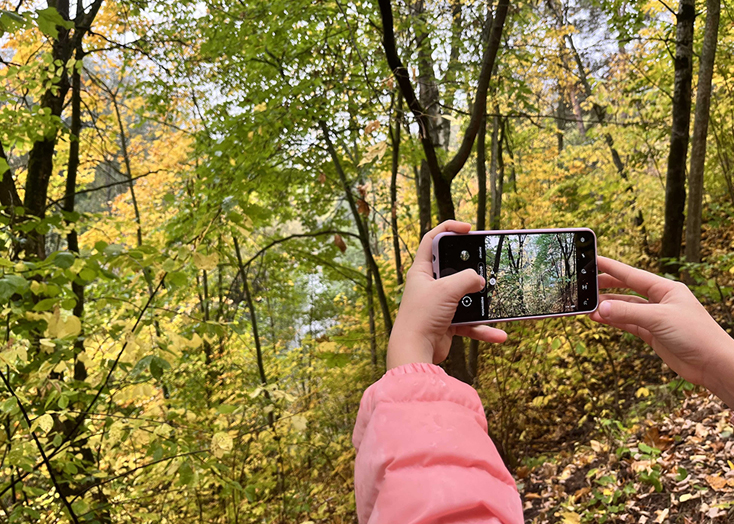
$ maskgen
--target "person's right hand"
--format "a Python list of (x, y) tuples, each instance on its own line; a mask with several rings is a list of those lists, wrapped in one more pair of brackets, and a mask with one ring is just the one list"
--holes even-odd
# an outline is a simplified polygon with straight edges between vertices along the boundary
[(604, 257), (598, 257), (600, 289), (609, 288), (629, 289), (648, 298), (631, 295), (601, 294), (599, 308), (589, 316), (592, 320), (623, 329), (638, 336), (651, 346), (667, 365), (687, 381), (707, 387), (730, 405), (734, 405), (734, 340), (714, 320), (695, 297), (685, 284), (673, 281)]

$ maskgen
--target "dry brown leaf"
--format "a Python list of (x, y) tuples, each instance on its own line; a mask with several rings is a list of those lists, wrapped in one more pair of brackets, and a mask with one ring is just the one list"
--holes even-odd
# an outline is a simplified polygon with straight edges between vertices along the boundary
[(363, 215), (368, 215), (370, 210), (369, 206), (365, 200), (361, 198), (359, 199), (358, 199), (356, 203), (358, 212)]
[(366, 126), (364, 130), (365, 134), (369, 134), (376, 130), (380, 128), (381, 126), (380, 122), (376, 120), (369, 122)]
[(346, 244), (343, 239), (339, 234), (335, 234), (334, 239), (334, 243), (339, 249), (343, 254), (345, 252), (347, 248)]
[(661, 524), (667, 517), (669, 512), (669, 508), (665, 508), (665, 509), (657, 511), (656, 514), (657, 516), (654, 522), (658, 524)]
[(706, 482), (716, 491), (720, 491), (727, 486), (727, 479), (723, 478), (724, 477), (718, 476), (706, 475), (705, 478)]

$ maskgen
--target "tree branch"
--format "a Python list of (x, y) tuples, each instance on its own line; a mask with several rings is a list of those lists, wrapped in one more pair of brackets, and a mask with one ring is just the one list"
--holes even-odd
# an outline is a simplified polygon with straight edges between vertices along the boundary
[[(454, 157), (444, 166), (443, 177), (450, 181), (456, 176), (466, 162), (472, 150), (475, 138), (480, 127), (482, 119), (486, 111), (488, 89), (501, 41), (502, 34), (509, 7), (509, 0), (499, 0), (493, 22), (487, 45), (485, 49), (470, 121), (466, 130), (460, 146)], [(490, 12), (487, 17), (492, 17)]]

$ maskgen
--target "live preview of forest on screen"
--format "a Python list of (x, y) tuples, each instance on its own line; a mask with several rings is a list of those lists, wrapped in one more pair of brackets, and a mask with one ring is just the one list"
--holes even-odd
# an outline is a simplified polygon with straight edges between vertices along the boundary
[(576, 270), (576, 249), (573, 232), (558, 234), (523, 234), (489, 235), (485, 236), (485, 246), (487, 274), (488, 279), (496, 278), (496, 284), (487, 287), (488, 318), (508, 318), (575, 311), (578, 300), (578, 290)]
[[(528, 524), (734, 523), (734, 423), (731, 410), (715, 396), (676, 375), (639, 337), (581, 314), (596, 307), (597, 276), (592, 251), (667, 278), (682, 281), (721, 327), (732, 334), (734, 320), (734, 0), (0, 0), (0, 521), (12, 524), (356, 524), (354, 427), (363, 393), (387, 372), (387, 351), (410, 274), (427, 233), (448, 219), (469, 223), (472, 231), (561, 230), (595, 232), (583, 242), (568, 234), (511, 234), (481, 238), (462, 269), (484, 267), (487, 284), (455, 309), (462, 322), (485, 322), (508, 335), (501, 344), (454, 336), (441, 372), (474, 388), (486, 413), (488, 434), (516, 484)], [(490, 327), (466, 324), (450, 332), (496, 334)], [(628, 290), (598, 289), (602, 297)]]

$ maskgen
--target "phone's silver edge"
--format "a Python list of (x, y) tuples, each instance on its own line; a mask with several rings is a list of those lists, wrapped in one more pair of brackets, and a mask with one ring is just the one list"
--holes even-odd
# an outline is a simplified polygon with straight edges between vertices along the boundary
[(597, 293), (596, 296), (597, 301), (593, 309), (589, 311), (558, 313), (551, 314), (497, 319), (491, 319), (476, 321), (451, 323), (455, 326), (462, 325), (477, 325), (488, 324), (521, 320), (535, 320), (539, 319), (569, 316), (587, 315), (592, 313), (598, 309), (600, 292), (598, 278), (599, 278), (598, 263), (598, 247), (597, 238), (595, 232), (589, 228), (581, 227), (579, 228), (565, 228), (510, 230), (472, 231), (465, 233), (443, 232), (438, 234), (432, 241), (432, 262), (433, 272), (436, 277), (439, 273), (438, 246), (438, 242), (442, 237), (447, 236), (478, 235), (493, 235), (527, 233), (559, 233), (566, 232), (587, 231), (591, 233), (594, 240), (596, 257), (595, 258), (595, 273)]

